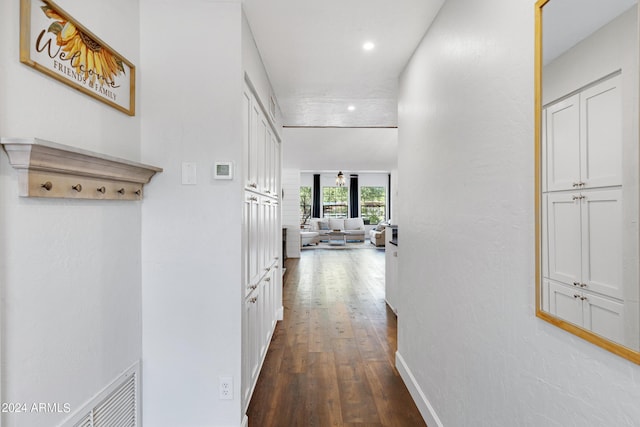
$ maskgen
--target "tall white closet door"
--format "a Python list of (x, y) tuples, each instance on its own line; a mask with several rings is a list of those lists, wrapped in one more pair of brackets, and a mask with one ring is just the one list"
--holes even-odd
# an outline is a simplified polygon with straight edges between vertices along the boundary
[(265, 135), (263, 156), (262, 160), (264, 165), (262, 181), (263, 183), (262, 191), (266, 194), (272, 195), (271, 183), (272, 169), (272, 163), (271, 146), (273, 138), (273, 134), (269, 125), (267, 125), (267, 131)]
[(541, 128), (540, 132), (541, 142), (541, 184), (541, 190), (544, 194), (548, 191), (547, 182), (547, 143), (547, 133), (548, 129), (547, 124), (547, 109), (543, 109), (541, 113)]
[[(264, 191), (265, 185), (265, 143), (269, 130), (269, 125), (261, 111), (258, 120), (257, 149), (257, 182), (259, 191)], [(257, 106), (256, 108), (261, 108)]]
[(259, 258), (260, 242), (259, 215), (260, 206), (259, 205), (257, 196), (251, 195), (246, 195), (249, 210), (248, 215), (248, 247), (245, 254), (248, 258), (249, 276), (249, 280), (250, 284), (255, 284), (259, 279), (261, 271), (259, 269), (260, 260)]
[(581, 244), (580, 201), (575, 193), (549, 193), (547, 199), (549, 278), (568, 284), (581, 281)]
[(275, 192), (274, 196), (281, 197), (280, 191), (281, 185), (281, 147), (280, 143), (276, 139), (274, 150), (275, 162), (274, 191)]
[(622, 185), (622, 105), (620, 83), (620, 76), (616, 76), (589, 88), (581, 93), (581, 140), (582, 180), (587, 188)]
[(250, 134), (248, 151), (247, 186), (257, 190), (258, 181), (259, 141), (261, 128), (260, 127), (261, 122), (260, 120), (261, 112), (259, 107), (252, 97), (253, 102), (251, 106), (250, 129)]
[(622, 274), (622, 209), (622, 188), (608, 190), (590, 191), (583, 192), (582, 207), (582, 251), (583, 255), (582, 282), (587, 285), (586, 289), (600, 293), (605, 295), (622, 299), (623, 295)]
[[(243, 139), (244, 150), (248, 153), (250, 152), (251, 140), (251, 133), (252, 123), (251, 119), (252, 115), (251, 113), (252, 109), (251, 105), (252, 101), (251, 95), (246, 85), (243, 94), (242, 103), (243, 113), (242, 117)], [(244, 172), (245, 186), (249, 184), (251, 180), (251, 159), (250, 155), (244, 156)]]
[(546, 132), (547, 144), (546, 157), (547, 187), (549, 191), (570, 189), (576, 187), (573, 185), (580, 181), (580, 98), (578, 94), (551, 106), (546, 109)]

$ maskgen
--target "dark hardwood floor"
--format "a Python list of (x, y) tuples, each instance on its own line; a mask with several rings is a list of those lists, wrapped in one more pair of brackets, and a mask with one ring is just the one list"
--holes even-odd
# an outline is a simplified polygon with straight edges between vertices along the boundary
[(426, 426), (394, 366), (397, 327), (395, 315), (386, 305), (384, 299), (384, 251), (363, 249), (319, 250), (302, 252), (302, 259), (287, 259), (283, 293), (284, 320), (278, 323), (247, 413), (250, 427), (325, 427), (332, 426), (356, 427), (390, 426), (406, 427)]

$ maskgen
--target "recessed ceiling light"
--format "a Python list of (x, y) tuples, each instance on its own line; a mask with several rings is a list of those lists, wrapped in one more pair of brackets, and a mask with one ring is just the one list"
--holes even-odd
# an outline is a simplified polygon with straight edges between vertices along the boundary
[(354, 111), (356, 109), (354, 105), (350, 105), (347, 107), (348, 111)]
[(373, 50), (375, 48), (375, 44), (372, 42), (367, 42), (362, 45), (363, 49), (367, 51)]

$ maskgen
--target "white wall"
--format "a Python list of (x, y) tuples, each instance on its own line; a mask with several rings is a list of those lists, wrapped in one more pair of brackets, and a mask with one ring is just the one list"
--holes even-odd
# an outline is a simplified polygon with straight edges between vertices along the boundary
[(573, 336), (535, 317), (534, 281), (533, 92), (534, 0), (448, 0), (402, 75), (399, 108), (399, 215), (400, 233), (399, 285), (398, 366), (431, 425), (538, 426), (635, 425), (640, 418), (640, 367)]
[[(165, 172), (149, 188), (143, 211), (143, 324), (144, 424), (152, 427), (240, 426), (241, 316), (242, 299), (241, 288), (242, 152), (241, 100), (243, 84), (241, 30), (242, 20), (240, 3), (193, 0), (169, 0), (165, 1), (141, 0), (142, 100), (142, 149), (146, 159), (165, 168)], [(233, 161), (237, 168), (234, 180), (211, 180), (214, 161)], [(181, 161), (197, 162), (197, 185), (181, 185)], [(218, 400), (219, 376), (233, 376), (235, 388), (233, 400)]]
[(388, 171), (397, 167), (397, 136), (398, 130), (393, 128), (283, 128), (283, 167), (288, 168), (294, 168), (310, 171), (336, 170), (362, 171)]
[(300, 258), (300, 189), (301, 185), (300, 176), (300, 171), (296, 169), (284, 169), (282, 172), (282, 187), (284, 195), (281, 201), (282, 225), (287, 228), (287, 256), (291, 258)]
[(637, 98), (637, 75), (638, 65), (637, 60), (638, 34), (638, 10), (636, 5), (579, 43), (545, 66), (543, 70), (543, 105), (558, 99), (618, 70), (623, 70), (624, 94), (630, 96), (635, 93)]
[(398, 215), (398, 194), (399, 196), (398, 187), (398, 170), (396, 169), (391, 171), (391, 178), (390, 201), (391, 204), (390, 213), (391, 224), (398, 224), (396, 219)]
[[(141, 292), (140, 261), (141, 202), (38, 199), (19, 198), (17, 194), (17, 175), (3, 151), (0, 155), (0, 285), (2, 289), (2, 402), (32, 402), (68, 403), (73, 412), (141, 357)], [(4, 137), (32, 136), (136, 161), (140, 160), (140, 115), (130, 117), (34, 70), (19, 62), (19, 1), (1, 1), (0, 9), (0, 135)], [(139, 19), (138, 1), (115, 0), (105, 7), (103, 2), (95, 0), (79, 1), (57, 0), (57, 4), (136, 65), (140, 64), (138, 23)], [(3, 427), (53, 426), (68, 415), (61, 413), (3, 414)]]

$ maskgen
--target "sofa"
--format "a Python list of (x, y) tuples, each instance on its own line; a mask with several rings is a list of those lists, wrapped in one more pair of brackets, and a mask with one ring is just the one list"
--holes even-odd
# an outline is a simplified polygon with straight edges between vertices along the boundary
[(381, 222), (374, 228), (369, 231), (369, 236), (370, 242), (376, 246), (385, 246), (386, 242), (385, 237), (385, 231), (388, 224), (387, 222)]
[(339, 219), (335, 218), (310, 218), (310, 226), (309, 231), (318, 233), (318, 239), (322, 241), (328, 240), (328, 233), (333, 230), (339, 230), (345, 233), (347, 241), (364, 241), (365, 237), (365, 228), (363, 218), (343, 218)]
[(308, 246), (312, 244), (318, 245), (317, 244), (319, 243), (320, 239), (319, 234), (318, 232), (310, 231), (301, 231), (300, 234), (300, 241), (301, 247), (304, 246)]

